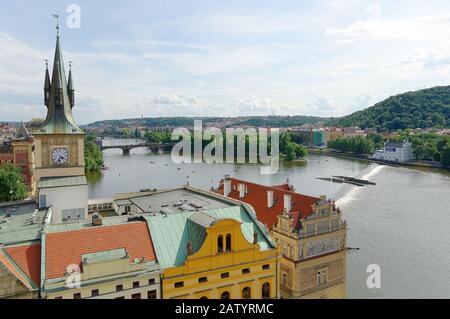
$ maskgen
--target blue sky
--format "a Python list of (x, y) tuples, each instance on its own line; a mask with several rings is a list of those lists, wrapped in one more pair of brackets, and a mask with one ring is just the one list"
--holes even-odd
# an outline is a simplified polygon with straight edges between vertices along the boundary
[[(83, 124), (103, 119), (172, 116), (301, 115), (341, 116), (367, 107), (393, 94), (439, 85), (450, 85), (450, 1), (425, 1), (412, 0), (380, 1), (348, 0), (330, 1), (243, 1), (186, 0), (147, 1), (136, 0), (120, 1), (2, 0), (0, 4), (0, 121), (13, 120), (27, 121), (32, 118), (45, 116), (42, 94), (45, 58), (52, 60), (55, 42), (55, 23), (51, 13), (61, 14), (61, 35), (66, 67), (72, 60), (76, 89), (77, 106), (74, 110), (76, 119)], [(67, 6), (75, 3), (81, 7), (81, 29), (71, 29), (66, 26)]]

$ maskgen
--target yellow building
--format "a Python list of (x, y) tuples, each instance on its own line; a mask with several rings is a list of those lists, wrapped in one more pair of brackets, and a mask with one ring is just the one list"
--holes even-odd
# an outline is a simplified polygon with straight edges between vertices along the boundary
[(203, 191), (188, 186), (181, 189), (145, 193), (130, 195), (126, 199), (122, 196), (117, 201), (128, 206), (130, 214), (140, 208), (139, 212), (147, 221), (158, 261), (162, 270), (162, 299), (194, 299), (198, 298), (223, 299), (247, 299), (277, 298), (277, 252), (270, 238), (267, 230), (257, 219), (252, 207), (243, 203), (214, 193)]
[(279, 251), (282, 257), (279, 265), (280, 292), (282, 298), (330, 298), (337, 299), (346, 297), (346, 223), (342, 219), (339, 209), (335, 209), (335, 204), (322, 197), (320, 201), (313, 205), (313, 213), (303, 218), (287, 213), (278, 216), (277, 225), (272, 229), (272, 234), (277, 242)]

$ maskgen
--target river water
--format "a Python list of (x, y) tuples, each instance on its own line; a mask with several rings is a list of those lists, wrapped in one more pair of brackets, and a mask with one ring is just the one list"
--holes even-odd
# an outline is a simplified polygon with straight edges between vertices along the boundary
[[(151, 188), (171, 188), (180, 187), (188, 182), (193, 186), (208, 189), (215, 187), (224, 175), (231, 175), (238, 178), (268, 185), (285, 183), (288, 179), (298, 192), (316, 196), (323, 194), (337, 200), (348, 223), (348, 246), (361, 249), (349, 253), (347, 272), (347, 297), (352, 298), (450, 298), (450, 173), (436, 170), (422, 170), (384, 166), (355, 160), (337, 158), (321, 155), (309, 155), (307, 164), (281, 163), (280, 171), (275, 175), (261, 175), (259, 165), (239, 164), (174, 164), (169, 154), (149, 154), (147, 150), (139, 148), (131, 151), (131, 156), (123, 156), (121, 150), (105, 150), (105, 163), (109, 170), (89, 176), (89, 198), (108, 198), (118, 193)], [(316, 177), (329, 177), (333, 175), (341, 175), (368, 178), (378, 184), (361, 188), (322, 181)], [(372, 264), (379, 265), (381, 272), (381, 288), (367, 288), (366, 281), (368, 276), (367, 267)]]

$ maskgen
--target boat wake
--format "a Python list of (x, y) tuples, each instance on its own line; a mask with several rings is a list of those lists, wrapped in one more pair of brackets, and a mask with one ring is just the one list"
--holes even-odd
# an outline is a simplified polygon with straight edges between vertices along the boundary
[[(337, 206), (344, 206), (349, 203), (353, 201), (356, 197), (356, 195), (360, 192), (368, 189), (368, 187), (359, 187), (352, 185), (347, 184), (342, 187), (340, 191), (336, 194), (335, 199)], [(386, 166), (375, 164), (370, 164), (367, 168), (360, 172), (356, 178), (366, 180), (368, 180), (375, 175), (381, 171)]]

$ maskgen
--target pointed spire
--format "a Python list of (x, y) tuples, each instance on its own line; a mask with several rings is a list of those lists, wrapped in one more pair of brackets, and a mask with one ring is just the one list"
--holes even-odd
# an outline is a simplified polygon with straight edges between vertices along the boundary
[(75, 92), (73, 83), (72, 70), (72, 61), (71, 60), (69, 64), (69, 68), (68, 87), (69, 98), (70, 104), (72, 109), (73, 108), (75, 104), (75, 99), (74, 92)]
[(45, 75), (44, 94), (44, 98), (45, 104), (48, 108), (50, 97), (50, 92), (51, 88), (49, 72), (48, 67), (48, 61), (49, 60), (45, 59), (46, 68)]
[(46, 94), (47, 115), (45, 120), (39, 125), (33, 128), (33, 134), (84, 134), (83, 130), (77, 125), (72, 113), (72, 108), (74, 100), (69, 93), (69, 84), (72, 89), (72, 95), (73, 93), (73, 83), (72, 76), (69, 75), (69, 83), (68, 82), (65, 71), (63, 58), (60, 41), (59, 26), (59, 22), (57, 26), (56, 45), (51, 80), (46, 78), (45, 88), (45, 92), (48, 93), (48, 101)]

